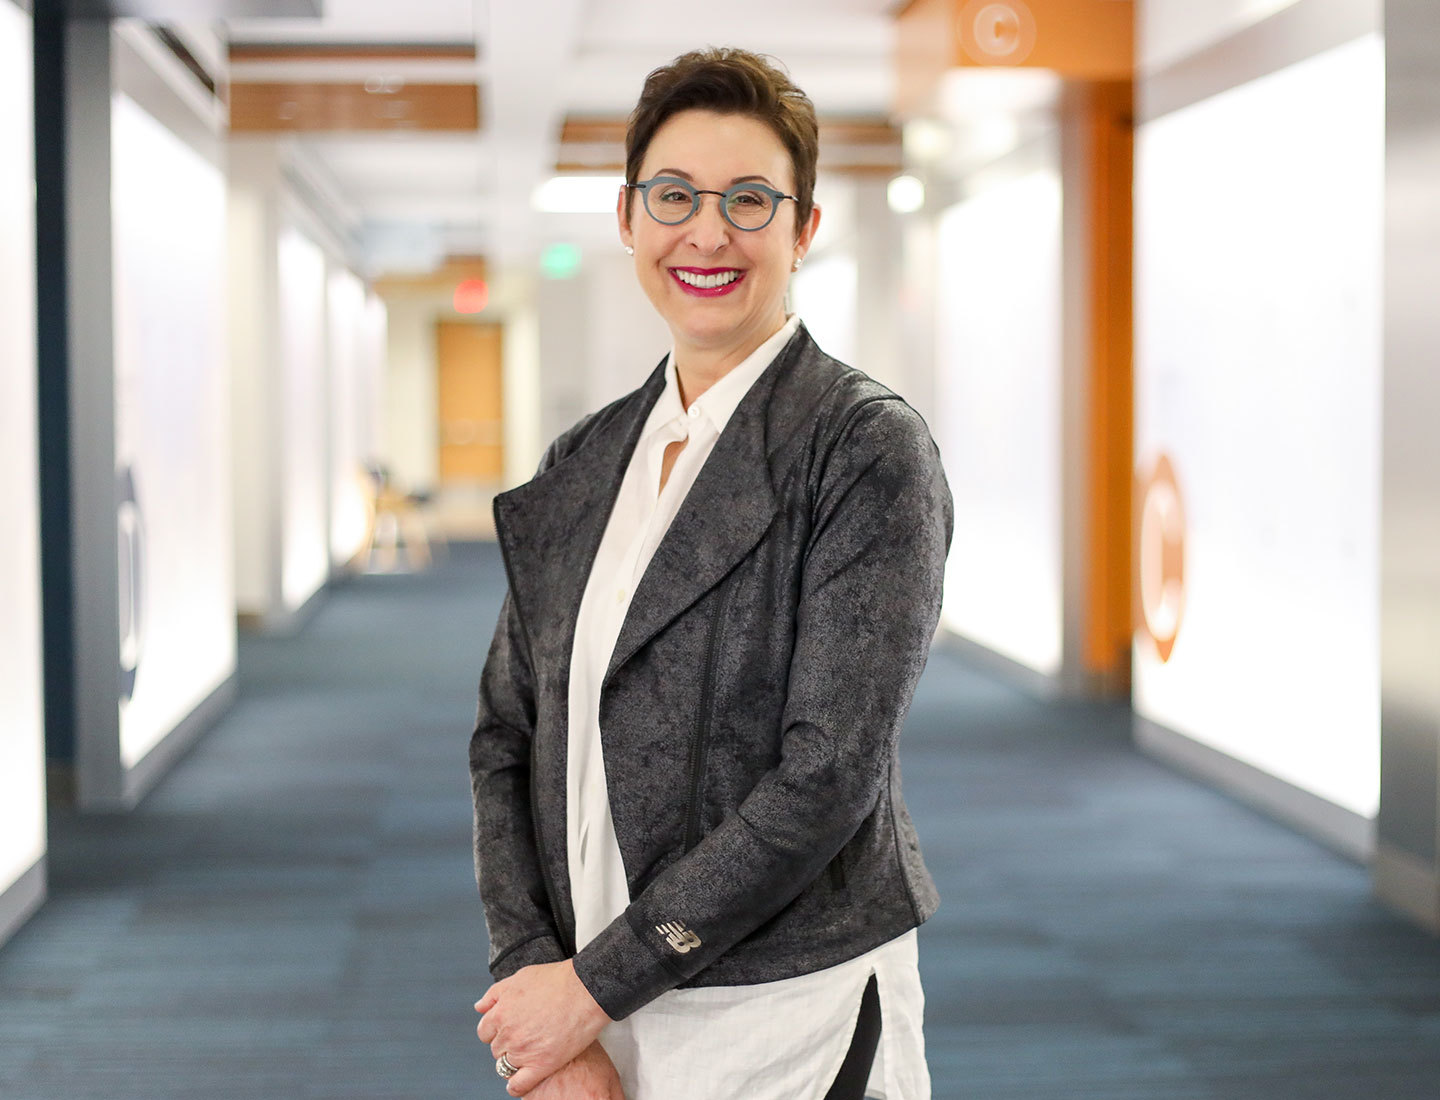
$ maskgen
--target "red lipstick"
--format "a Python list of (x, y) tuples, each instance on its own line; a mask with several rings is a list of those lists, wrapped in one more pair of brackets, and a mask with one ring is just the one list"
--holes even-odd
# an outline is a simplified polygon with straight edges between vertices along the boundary
[[(671, 278), (682, 291), (692, 296), (708, 298), (721, 297), (734, 291), (744, 281), (745, 273), (736, 268), (713, 268), (675, 267), (668, 269)], [(688, 281), (685, 277), (700, 282), (700, 286)]]

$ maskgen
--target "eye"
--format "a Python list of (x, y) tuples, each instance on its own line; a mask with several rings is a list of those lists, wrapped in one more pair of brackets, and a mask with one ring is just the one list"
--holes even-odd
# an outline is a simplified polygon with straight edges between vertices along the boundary
[(687, 205), (693, 201), (689, 191), (674, 185), (668, 185), (659, 189), (655, 197), (657, 201), (668, 204)]
[(762, 208), (768, 205), (769, 197), (763, 192), (752, 190), (743, 190), (732, 193), (730, 200), (731, 207), (753, 207)]

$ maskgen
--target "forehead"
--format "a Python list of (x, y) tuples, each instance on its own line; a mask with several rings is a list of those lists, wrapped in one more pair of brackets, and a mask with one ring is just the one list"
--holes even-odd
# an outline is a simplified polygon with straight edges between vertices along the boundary
[(648, 176), (662, 169), (679, 169), (698, 181), (727, 183), (732, 179), (748, 176), (762, 176), (789, 189), (792, 182), (792, 168), (787, 151), (774, 131), (762, 121), (749, 116), (692, 109), (672, 115), (656, 132), (645, 152), (642, 174)]

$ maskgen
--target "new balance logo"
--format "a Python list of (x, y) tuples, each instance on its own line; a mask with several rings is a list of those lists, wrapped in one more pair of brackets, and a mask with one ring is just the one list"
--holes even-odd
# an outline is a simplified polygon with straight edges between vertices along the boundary
[(696, 934), (686, 929), (683, 922), (673, 921), (655, 926), (657, 931), (665, 937), (667, 942), (677, 953), (684, 954), (697, 947), (701, 946), (701, 940)]

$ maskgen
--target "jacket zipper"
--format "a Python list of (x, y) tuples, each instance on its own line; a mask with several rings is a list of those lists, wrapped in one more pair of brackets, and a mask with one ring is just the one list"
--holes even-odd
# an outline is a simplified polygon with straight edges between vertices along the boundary
[(688, 761), (689, 795), (684, 842), (684, 852), (693, 849), (700, 839), (702, 789), (716, 666), (718, 662), (717, 644), (734, 586), (735, 575), (731, 574), (718, 598), (716, 611), (712, 619), (708, 642), (706, 667), (702, 683), (695, 731), (692, 739)]

